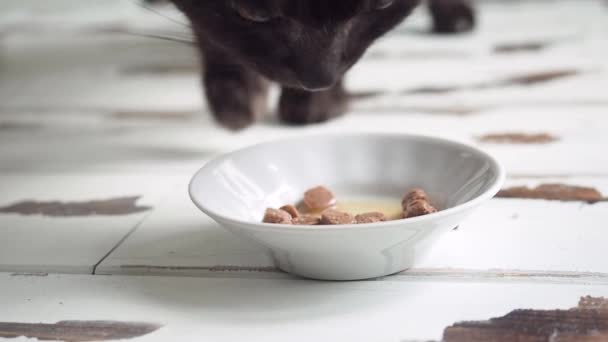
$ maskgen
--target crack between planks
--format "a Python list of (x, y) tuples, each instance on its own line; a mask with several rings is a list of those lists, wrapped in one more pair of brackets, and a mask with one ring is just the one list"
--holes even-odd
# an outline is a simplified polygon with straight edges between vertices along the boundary
[[(545, 283), (568, 284), (608, 285), (608, 273), (596, 272), (554, 271), (515, 269), (470, 269), (448, 268), (413, 268), (388, 276), (370, 279), (367, 281), (433, 281), (516, 282), (538, 282)], [(142, 264), (138, 265), (122, 265), (118, 268), (123, 271), (115, 272), (109, 274), (134, 275), (167, 275), (179, 277), (214, 277), (231, 276), (253, 278), (272, 276), (290, 277), (290, 274), (272, 266), (248, 266), (226, 265), (204, 266), (166, 266)]]
[(490, 280), (509, 281), (535, 281), (557, 283), (582, 283), (592, 285), (604, 285), (608, 284), (608, 273), (598, 272), (553, 271), (533, 270), (507, 269), (490, 269), (486, 270), (447, 268), (414, 268), (395, 274), (396, 278), (400, 280), (438, 280), (443, 279), (451, 281), (459, 280), (468, 281)]
[(93, 266), (92, 275), (96, 275), (97, 270), (98, 266), (106, 260), (117, 248), (121, 246), (123, 242), (133, 234), (146, 220), (151, 214), (153, 210), (147, 214), (137, 223), (135, 225), (129, 232), (118, 241), (116, 245), (111, 248), (97, 263)]
[(522, 174), (514, 173), (508, 175), (508, 179), (534, 179), (557, 178), (561, 179), (580, 178), (591, 178), (595, 179), (608, 178), (608, 173), (574, 173), (570, 174), (566, 173), (560, 174)]
[(119, 240), (116, 245), (111, 248), (93, 267), (91, 275), (96, 275), (98, 267), (117, 249), (147, 220), (149, 216), (151, 216), (154, 212), (156, 207), (158, 207), (163, 204), (168, 197), (171, 190), (169, 190), (157, 203), (155, 207), (154, 207), (145, 214), (144, 217), (131, 228), (128, 233)]

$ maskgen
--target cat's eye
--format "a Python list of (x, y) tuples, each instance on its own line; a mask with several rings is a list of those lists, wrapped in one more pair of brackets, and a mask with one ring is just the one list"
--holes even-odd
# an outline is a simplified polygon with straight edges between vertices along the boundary
[(375, 6), (376, 9), (384, 9), (389, 7), (393, 4), (394, 0), (377, 0)]
[(237, 13), (243, 18), (250, 21), (261, 23), (266, 22), (272, 19), (273, 17), (271, 13), (267, 11), (260, 9), (254, 9), (248, 8), (241, 6), (236, 5), (234, 8)]

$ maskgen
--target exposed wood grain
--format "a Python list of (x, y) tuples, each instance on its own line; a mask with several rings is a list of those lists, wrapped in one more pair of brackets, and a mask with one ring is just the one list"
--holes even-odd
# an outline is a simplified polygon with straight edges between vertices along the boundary
[(525, 342), (548, 341), (608, 341), (608, 311), (606, 307), (608, 301), (604, 298), (582, 297), (578, 307), (568, 310), (536, 310), (526, 309), (515, 310), (502, 317), (494, 318), (487, 321), (474, 321), (457, 323), (445, 329), (442, 341), (448, 342), (475, 341), (521, 341)]
[(111, 113), (111, 118), (115, 119), (124, 120), (129, 120), (133, 119), (142, 120), (158, 120), (181, 121), (186, 121), (194, 119), (196, 112), (194, 111), (118, 111)]
[(555, 70), (533, 72), (525, 74), (516, 75), (502, 79), (473, 84), (468, 84), (456, 86), (433, 86), (421, 87), (403, 91), (404, 94), (444, 94), (459, 91), (497, 89), (512, 86), (529, 86), (553, 81), (569, 77), (575, 76), (582, 73), (582, 71), (573, 69), (563, 69)]
[(366, 113), (370, 111), (376, 111), (386, 113), (395, 113), (399, 114), (414, 113), (445, 115), (464, 116), (476, 114), (488, 108), (475, 107), (457, 106), (436, 107), (408, 106), (401, 106), (397, 105), (388, 107), (370, 105), (365, 107), (365, 109), (353, 109), (353, 113), (359, 111), (363, 113)]
[(43, 126), (39, 123), (25, 122), (3, 121), (0, 124), (0, 131), (5, 132), (16, 132), (14, 131), (23, 132), (39, 130)]
[(443, 94), (458, 91), (465, 90), (471, 88), (468, 86), (430, 86), (417, 88), (410, 90), (404, 92), (407, 94)]
[(44, 277), (48, 276), (48, 273), (44, 272), (14, 272), (9, 275), (13, 276), (30, 277)]
[(16, 203), (0, 208), (0, 213), (27, 215), (38, 215), (54, 217), (63, 217), (92, 216), (96, 215), (109, 216), (126, 215), (146, 211), (152, 208), (148, 206), (139, 206), (136, 203), (140, 196), (131, 196), (127, 197), (121, 197), (99, 200), (95, 200), (79, 202), (41, 201), (29, 200)]
[(133, 76), (146, 75), (150, 75), (159, 74), (164, 75), (175, 74), (179, 75), (184, 74), (196, 74), (200, 72), (200, 67), (195, 64), (190, 65), (168, 64), (151, 64), (149, 65), (133, 65), (123, 68), (121, 72), (125, 75)]
[(61, 321), (53, 324), (0, 322), (0, 337), (11, 338), (23, 336), (30, 338), (36, 338), (40, 340), (56, 340), (69, 342), (88, 341), (103, 341), (123, 339), (129, 339), (149, 334), (159, 329), (161, 325), (153, 323), (135, 322), (101, 321)]
[(492, 143), (498, 143), (521, 144), (545, 144), (557, 141), (560, 139), (555, 136), (548, 133), (521, 133), (510, 132), (506, 133), (496, 133), (488, 134), (478, 137), (479, 142)]
[(508, 188), (502, 190), (495, 196), (501, 198), (512, 198), (535, 199), (555, 200), (564, 201), (581, 201), (593, 203), (603, 200), (602, 194), (594, 188), (570, 185), (562, 184), (542, 184), (534, 188), (530, 188), (525, 186), (520, 186)]
[(586, 297), (581, 297), (579, 301), (578, 306), (580, 309), (597, 310), (608, 310), (608, 300), (602, 297), (598, 297), (584, 296)]
[[(541, 281), (547, 283), (561, 283), (570, 284), (574, 283), (597, 284), (608, 284), (608, 274), (599, 272), (546, 271), (538, 270), (498, 269), (483, 270), (450, 268), (412, 268), (387, 278), (393, 281), (402, 281), (426, 279), (437, 279), (454, 281), (471, 280), (510, 281), (529, 281), (534, 282)], [(120, 268), (131, 274), (160, 274), (169, 272), (173, 275), (199, 275), (213, 273), (236, 273), (243, 276), (248, 273), (258, 273), (282, 275), (287, 275), (284, 271), (272, 266), (247, 266), (219, 265), (207, 267), (203, 266), (170, 266), (148, 265), (121, 265)]]
[(464, 50), (443, 50), (439, 51), (425, 50), (409, 50), (396, 52), (389, 49), (382, 49), (376, 48), (369, 52), (365, 57), (368, 60), (378, 60), (385, 59), (383, 60), (395, 59), (412, 61), (421, 60), (428, 60), (432, 59), (436, 60), (457, 59), (467, 59), (472, 57), (471, 52)]
[(198, 267), (196, 266), (166, 266), (144, 265), (121, 265), (120, 268), (127, 269), (141, 269), (158, 271), (158, 270), (181, 271), (197, 271), (220, 272), (251, 272), (274, 273), (285, 273), (281, 270), (272, 266), (249, 266), (227, 265), (219, 265), (207, 267), (203, 266)]
[(537, 52), (542, 50), (548, 47), (552, 43), (547, 41), (527, 41), (529, 42), (506, 43), (498, 44), (494, 46), (493, 51), (496, 54), (508, 54), (522, 52)]
[(520, 75), (508, 78), (504, 80), (498, 84), (509, 85), (533, 85), (538, 83), (542, 83), (573, 76), (580, 74), (581, 72), (577, 70), (571, 69), (565, 69), (563, 70), (559, 70), (545, 71), (539, 72)]
[(582, 177), (594, 179), (600, 179), (608, 177), (608, 174), (594, 173), (569, 174), (565, 173), (559, 174), (530, 174), (510, 173), (508, 178), (512, 180), (523, 179), (545, 179), (552, 178), (567, 179), (579, 177)]
[(577, 279), (593, 279), (603, 283), (608, 281), (608, 273), (590, 272), (556, 271), (529, 270), (511, 269), (495, 269), (485, 270), (469, 269), (447, 268), (412, 268), (397, 274), (400, 276), (404, 276), (412, 278), (438, 278), (461, 279), (519, 279), (523, 280), (534, 279), (542, 279), (546, 280), (553, 279), (562, 279), (566, 281), (573, 281)]
[(383, 94), (383, 92), (370, 90), (371, 91), (363, 91), (349, 92), (348, 95), (349, 99), (354, 100), (358, 100), (371, 98), (379, 96)]

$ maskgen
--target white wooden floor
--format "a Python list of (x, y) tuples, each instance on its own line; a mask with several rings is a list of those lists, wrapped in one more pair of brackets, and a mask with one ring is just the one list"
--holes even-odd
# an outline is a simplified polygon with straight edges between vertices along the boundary
[[(53, 323), (65, 320), (140, 322), (158, 323), (161, 328), (134, 339), (148, 341), (323, 340), (385, 341), (440, 340), (445, 328), (462, 320), (486, 320), (522, 308), (542, 310), (575, 308), (581, 296), (608, 296), (608, 203), (495, 198), (437, 243), (433, 251), (412, 270), (374, 281), (337, 283), (302, 280), (277, 271), (265, 249), (230, 235), (192, 205), (186, 192), (190, 176), (214, 155), (263, 140), (320, 131), (406, 132), (439, 136), (476, 145), (501, 159), (509, 173), (506, 187), (555, 183), (594, 188), (608, 197), (608, 6), (597, 0), (566, 0), (550, 2), (482, 3), (480, 29), (473, 34), (455, 37), (437, 37), (419, 33), (429, 25), (424, 10), (373, 47), (346, 80), (352, 90), (377, 94), (355, 102), (350, 114), (327, 124), (298, 128), (280, 126), (272, 115), (241, 133), (226, 132), (213, 124), (202, 100), (194, 51), (187, 45), (124, 34), (130, 32), (180, 32), (180, 27), (127, 1), (91, 2), (91, 9), (73, 0), (61, 0), (61, 6), (47, 6), (33, 1), (29, 8), (8, 0), (0, 9), (0, 336), (8, 336), (2, 323)], [(557, 139), (544, 143), (484, 143), (483, 135), (504, 133), (528, 134), (547, 133)], [(172, 9), (161, 9), (169, 16), (180, 18)], [(519, 51), (498, 53), (510, 47)]]

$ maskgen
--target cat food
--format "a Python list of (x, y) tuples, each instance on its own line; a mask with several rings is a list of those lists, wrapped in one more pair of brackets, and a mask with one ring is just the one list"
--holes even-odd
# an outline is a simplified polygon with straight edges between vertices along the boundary
[(279, 209), (288, 212), (291, 216), (294, 219), (299, 217), (300, 215), (300, 214), (298, 210), (294, 205), (290, 204), (280, 207), (282, 208)]
[(360, 214), (355, 216), (356, 223), (360, 224), (367, 223), (373, 223), (387, 221), (387, 217), (383, 213), (377, 212), (370, 212), (368, 213)]
[(328, 209), (322, 213), (320, 223), (324, 225), (332, 225), (351, 224), (356, 223), (355, 218), (351, 214), (332, 209)]
[(297, 217), (292, 220), (292, 224), (297, 225), (316, 225), (320, 224), (321, 220), (321, 218), (317, 216), (308, 214), (304, 214)]
[(405, 195), (402, 201), (403, 213), (403, 218), (408, 218), (420, 216), (425, 215), (432, 213), (437, 212), (437, 209), (432, 206), (429, 201), (428, 196), (422, 189), (417, 189), (412, 190)]
[[(436, 212), (437, 210), (431, 203), (428, 196), (424, 190), (416, 188), (406, 193), (402, 200), (400, 206), (398, 201), (354, 202), (337, 202), (335, 195), (324, 186), (317, 186), (305, 192), (302, 202), (298, 205), (288, 204), (277, 209), (267, 208), (262, 222), (268, 223), (302, 225), (332, 225), (355, 224), (365, 224), (381, 222), (397, 219), (416, 217)], [(375, 205), (368, 204), (375, 203)]]
[(266, 208), (265, 214), (263, 220), (264, 223), (285, 224), (291, 224), (292, 220), (292, 216), (286, 211), (279, 209), (268, 208), (267, 210)]
[(308, 190), (304, 193), (304, 197), (303, 202), (307, 209), (313, 211), (326, 209), (331, 207), (335, 205), (336, 199), (334, 195), (330, 190), (322, 186), (318, 186)]

